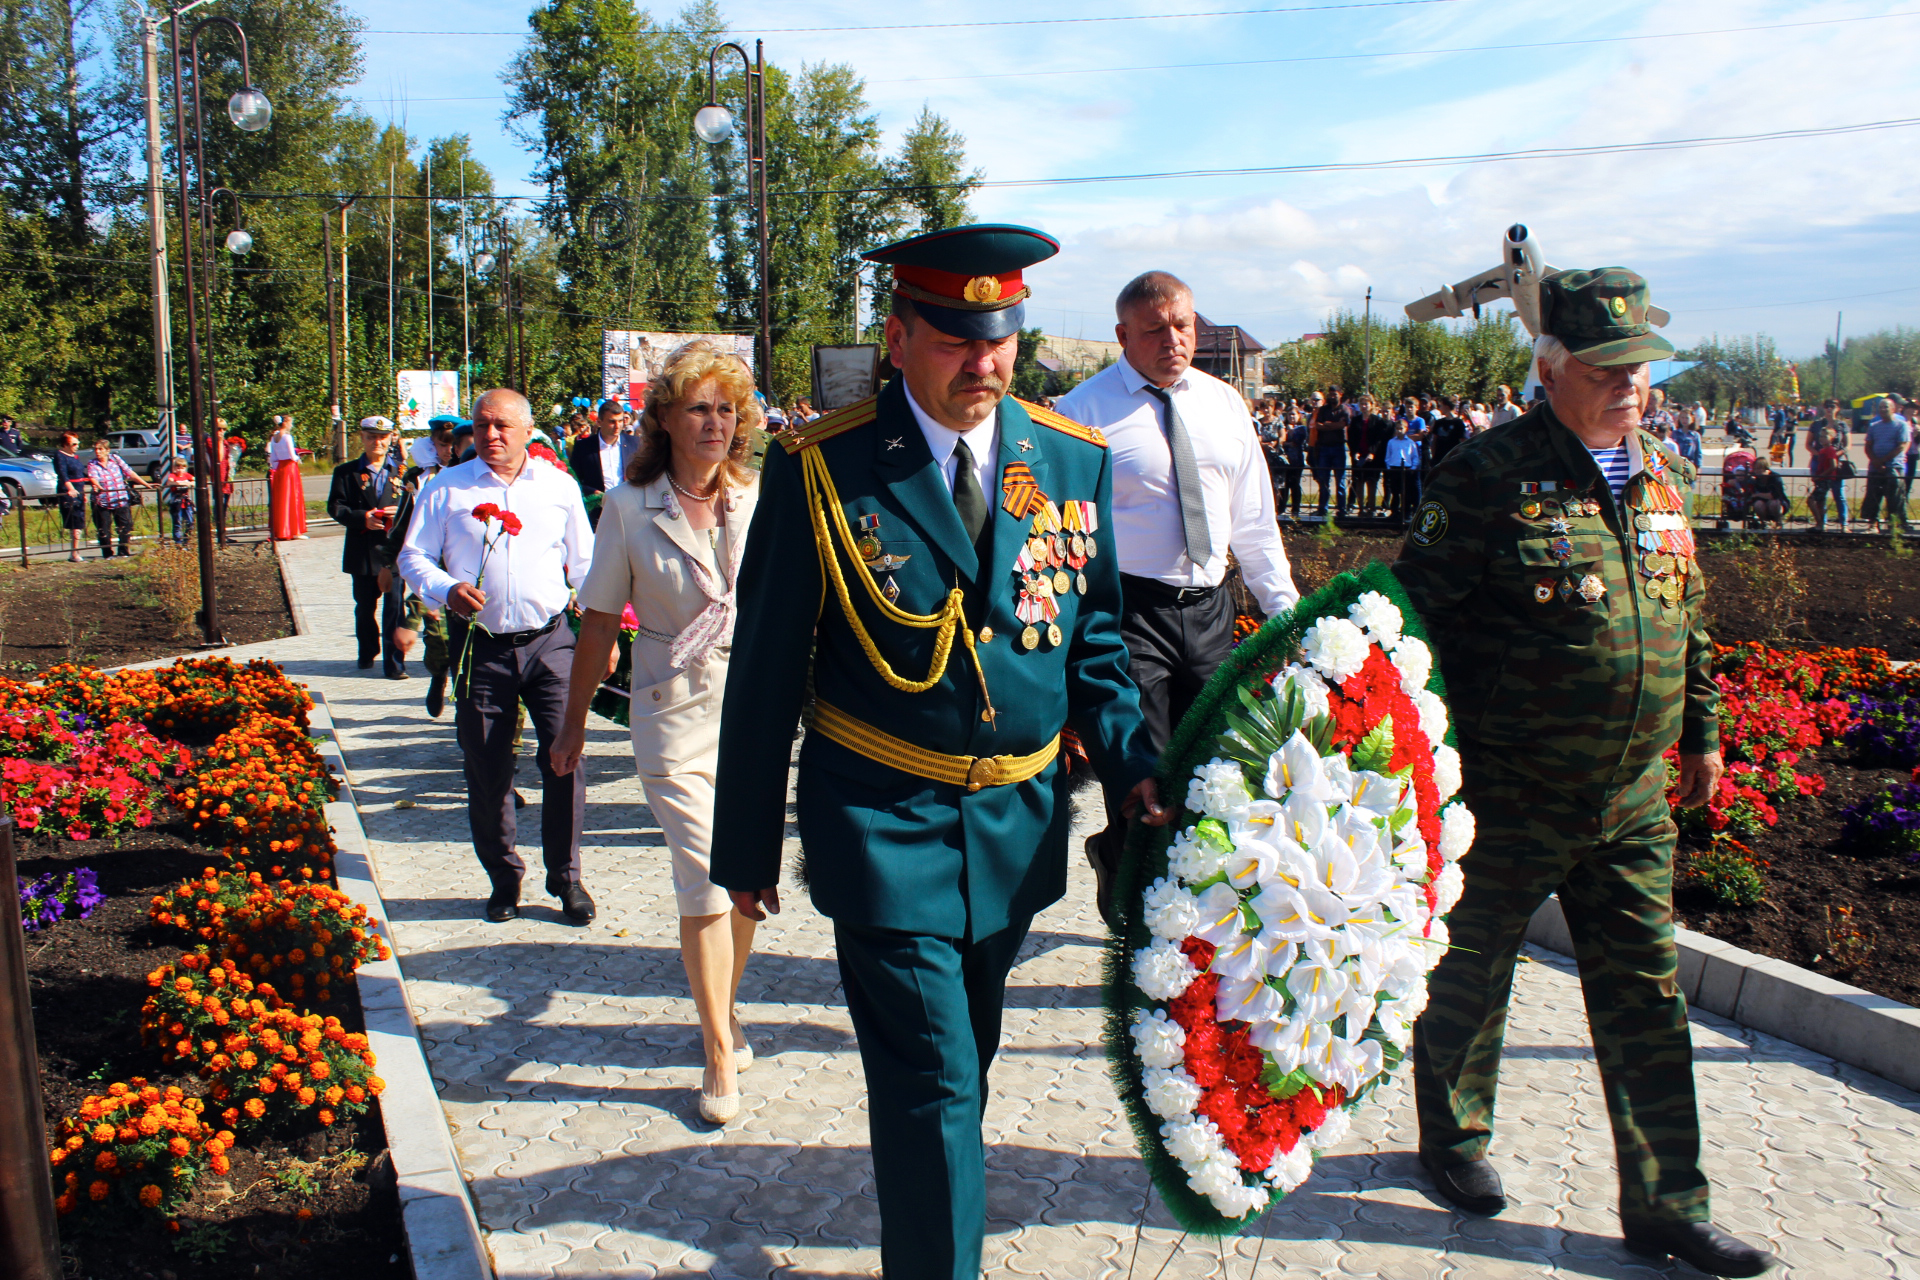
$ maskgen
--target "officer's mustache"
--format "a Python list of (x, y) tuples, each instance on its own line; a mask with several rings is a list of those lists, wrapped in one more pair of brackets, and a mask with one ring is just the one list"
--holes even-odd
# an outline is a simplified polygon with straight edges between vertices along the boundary
[(982, 390), (1004, 395), (1006, 388), (1005, 382), (993, 376), (981, 376), (962, 374), (957, 376), (949, 385), (949, 395), (956, 395), (971, 391)]

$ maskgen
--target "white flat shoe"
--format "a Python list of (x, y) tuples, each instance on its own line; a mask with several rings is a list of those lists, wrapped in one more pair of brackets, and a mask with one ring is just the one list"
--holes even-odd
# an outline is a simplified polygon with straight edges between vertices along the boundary
[(732, 1021), (732, 1036), (736, 1045), (733, 1051), (734, 1064), (737, 1073), (743, 1073), (750, 1069), (755, 1059), (754, 1051), (746, 1036), (736, 1016)]
[(711, 1124), (723, 1126), (735, 1119), (739, 1114), (742, 1096), (737, 1092), (731, 1095), (717, 1096), (702, 1091), (699, 1097), (699, 1112), (702, 1118)]

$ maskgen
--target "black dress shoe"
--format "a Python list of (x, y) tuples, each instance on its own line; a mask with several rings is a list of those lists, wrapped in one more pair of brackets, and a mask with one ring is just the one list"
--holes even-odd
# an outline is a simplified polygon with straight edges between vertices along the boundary
[(516, 788), (513, 792), (513, 799), (515, 810), (518, 811), (525, 808), (527, 802), (522, 794)]
[(500, 923), (512, 920), (519, 917), (518, 903), (520, 894), (518, 884), (508, 887), (496, 886), (488, 900), (485, 911), (485, 917), (489, 922)]
[(1443, 1165), (1424, 1150), (1420, 1155), (1421, 1163), (1435, 1179), (1437, 1189), (1443, 1197), (1464, 1211), (1483, 1216), (1496, 1215), (1506, 1208), (1507, 1203), (1499, 1175), (1485, 1158), (1456, 1165)]
[(447, 676), (445, 672), (432, 675), (426, 696), (425, 706), (430, 716), (436, 718), (440, 717), (444, 711)]
[(595, 918), (596, 910), (593, 900), (578, 880), (565, 880), (549, 875), (546, 884), (547, 892), (560, 900), (564, 916), (580, 925), (590, 922)]
[(411, 678), (409, 673), (403, 669), (390, 670), (386, 672), (386, 677), (390, 680), (406, 680)]
[(362, 670), (369, 670), (373, 665), (374, 659), (370, 657), (361, 657), (358, 662), (358, 668)]
[(1103, 921), (1111, 931), (1119, 928), (1119, 915), (1115, 902), (1115, 881), (1117, 877), (1120, 840), (1115, 832), (1104, 830), (1086, 838), (1084, 845), (1086, 856), (1096, 878), (1096, 906)]
[(1709, 1275), (1723, 1277), (1757, 1277), (1773, 1267), (1777, 1261), (1773, 1256), (1715, 1228), (1709, 1223), (1651, 1223), (1625, 1227), (1624, 1242), (1628, 1251), (1643, 1257), (1661, 1259), (1670, 1255)]

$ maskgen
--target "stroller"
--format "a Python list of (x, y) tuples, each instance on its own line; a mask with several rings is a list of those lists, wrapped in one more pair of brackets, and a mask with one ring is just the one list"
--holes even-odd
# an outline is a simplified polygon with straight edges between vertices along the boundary
[(1749, 511), (1754, 489), (1754, 472), (1755, 454), (1748, 448), (1744, 446), (1727, 451), (1722, 462), (1721, 489), (1721, 509), (1716, 528), (1726, 530), (1736, 521), (1746, 524), (1750, 522)]

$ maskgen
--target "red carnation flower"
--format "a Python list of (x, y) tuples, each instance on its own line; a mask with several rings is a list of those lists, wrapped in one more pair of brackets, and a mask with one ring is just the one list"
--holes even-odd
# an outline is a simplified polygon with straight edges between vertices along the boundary
[(486, 503), (475, 506), (471, 513), (473, 517), (484, 522), (500, 516), (501, 511), (497, 504)]
[(499, 518), (507, 534), (516, 535), (522, 531), (523, 525), (521, 519), (514, 513), (509, 511), (499, 513)]

